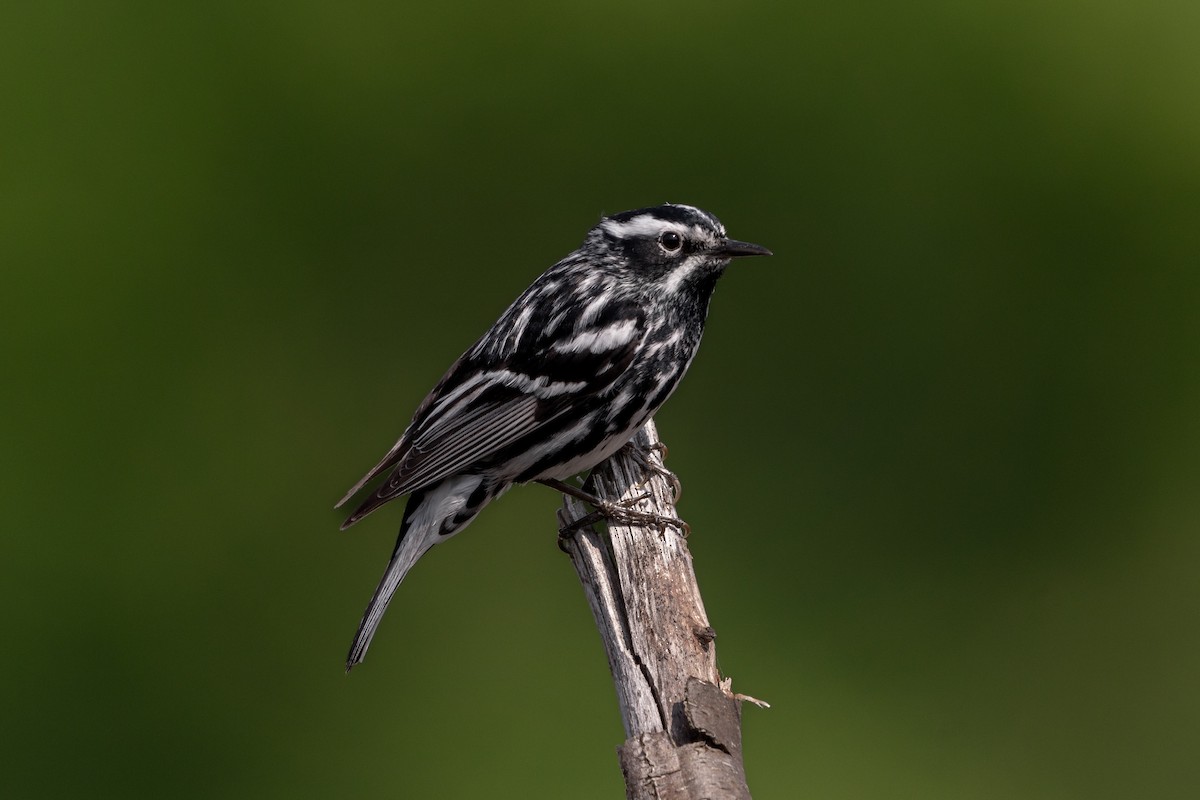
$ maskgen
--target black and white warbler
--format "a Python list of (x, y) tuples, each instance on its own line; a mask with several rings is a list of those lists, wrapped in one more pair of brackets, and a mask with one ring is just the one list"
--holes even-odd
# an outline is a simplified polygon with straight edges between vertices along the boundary
[(519, 482), (562, 480), (588, 470), (620, 449), (673, 392), (697, 352), (715, 284), (733, 257), (771, 255), (765, 247), (726, 238), (725, 228), (713, 215), (692, 206), (669, 204), (606, 217), (588, 233), (581, 247), (542, 274), (452, 366), (419, 407), (399, 442), (338, 502), (338, 508), (379, 475), (390, 473), (343, 523), (344, 530), (386, 502), (410, 494), (394, 553), (361, 621), (347, 659), (347, 670), (360, 662), (398, 585), (422, 554), (467, 526), (486, 504)]

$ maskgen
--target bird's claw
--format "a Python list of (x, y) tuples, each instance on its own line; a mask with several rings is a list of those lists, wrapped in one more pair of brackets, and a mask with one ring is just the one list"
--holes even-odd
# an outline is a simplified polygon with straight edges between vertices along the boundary
[(665, 460), (668, 450), (667, 446), (660, 441), (650, 445), (649, 450), (659, 452), (659, 463), (649, 457), (631, 441), (624, 446), (629, 456), (636, 461), (645, 470), (655, 473), (668, 481), (672, 490), (672, 505), (678, 505), (682, 495), (682, 483), (676, 474), (667, 468), (660, 462)]
[(560, 526), (559, 537), (560, 548), (564, 547), (563, 540), (583, 528), (601, 521), (618, 524), (654, 526), (664, 533), (667, 527), (677, 528), (685, 538), (690, 534), (690, 526), (684, 521), (674, 517), (636, 510), (633, 506), (652, 497), (651, 492), (644, 492), (617, 502), (608, 501), (594, 496), (575, 496), (593, 506), (595, 510), (572, 522)]

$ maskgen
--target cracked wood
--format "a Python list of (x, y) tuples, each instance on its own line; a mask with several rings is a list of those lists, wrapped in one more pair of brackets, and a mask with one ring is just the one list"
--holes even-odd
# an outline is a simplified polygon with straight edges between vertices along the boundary
[[(629, 798), (636, 800), (699, 800), (703, 798), (748, 799), (741, 750), (740, 705), (722, 685), (716, 665), (715, 634), (709, 625), (682, 530), (686, 526), (638, 520), (609, 521), (604, 531), (593, 525), (576, 526), (591, 513), (581, 501), (566, 495), (559, 516), (563, 547), (572, 558), (599, 629), (612, 673), (627, 741), (618, 751)], [(628, 504), (630, 510), (677, 522), (674, 485), (662, 463), (663, 449), (652, 421), (648, 421), (627, 447), (592, 471), (592, 487), (601, 500)]]

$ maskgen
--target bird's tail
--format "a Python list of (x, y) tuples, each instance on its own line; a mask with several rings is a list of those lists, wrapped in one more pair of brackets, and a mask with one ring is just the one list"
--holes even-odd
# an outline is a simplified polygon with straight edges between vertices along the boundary
[(467, 525), (487, 503), (507, 487), (495, 490), (479, 475), (459, 475), (414, 494), (409, 498), (393, 555), (364, 613), (348, 655), (346, 665), (347, 672), (362, 661), (381, 620), (396, 590), (415, 563), (434, 545), (449, 538)]

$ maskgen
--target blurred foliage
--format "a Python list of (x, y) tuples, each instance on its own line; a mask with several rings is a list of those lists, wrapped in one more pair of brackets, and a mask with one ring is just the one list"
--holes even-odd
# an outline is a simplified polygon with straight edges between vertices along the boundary
[(574, 247), (600, 214), (672, 199), (714, 210), (734, 235), (773, 247), (776, 258), (735, 265), (716, 295), (704, 352), (658, 422), (686, 488), (682, 507), (726, 673), (774, 707), (745, 710), (750, 785), (761, 798), (1194, 798), (1200, 790), (1200, 413), (1200, 53), (1196, 2), (618, 3), (47, 2), (6, 6), (0, 26), (0, 328), (3, 515), (0, 793), (5, 797), (531, 797), (615, 798), (623, 791), (613, 749), (623, 739), (603, 655), (576, 580), (554, 543), (552, 492), (519, 488), (420, 565), (403, 587), (365, 666), (344, 677), (340, 660), (392, 543), (399, 506), (342, 535), (331, 503), (388, 447), (439, 374), (537, 273)]

